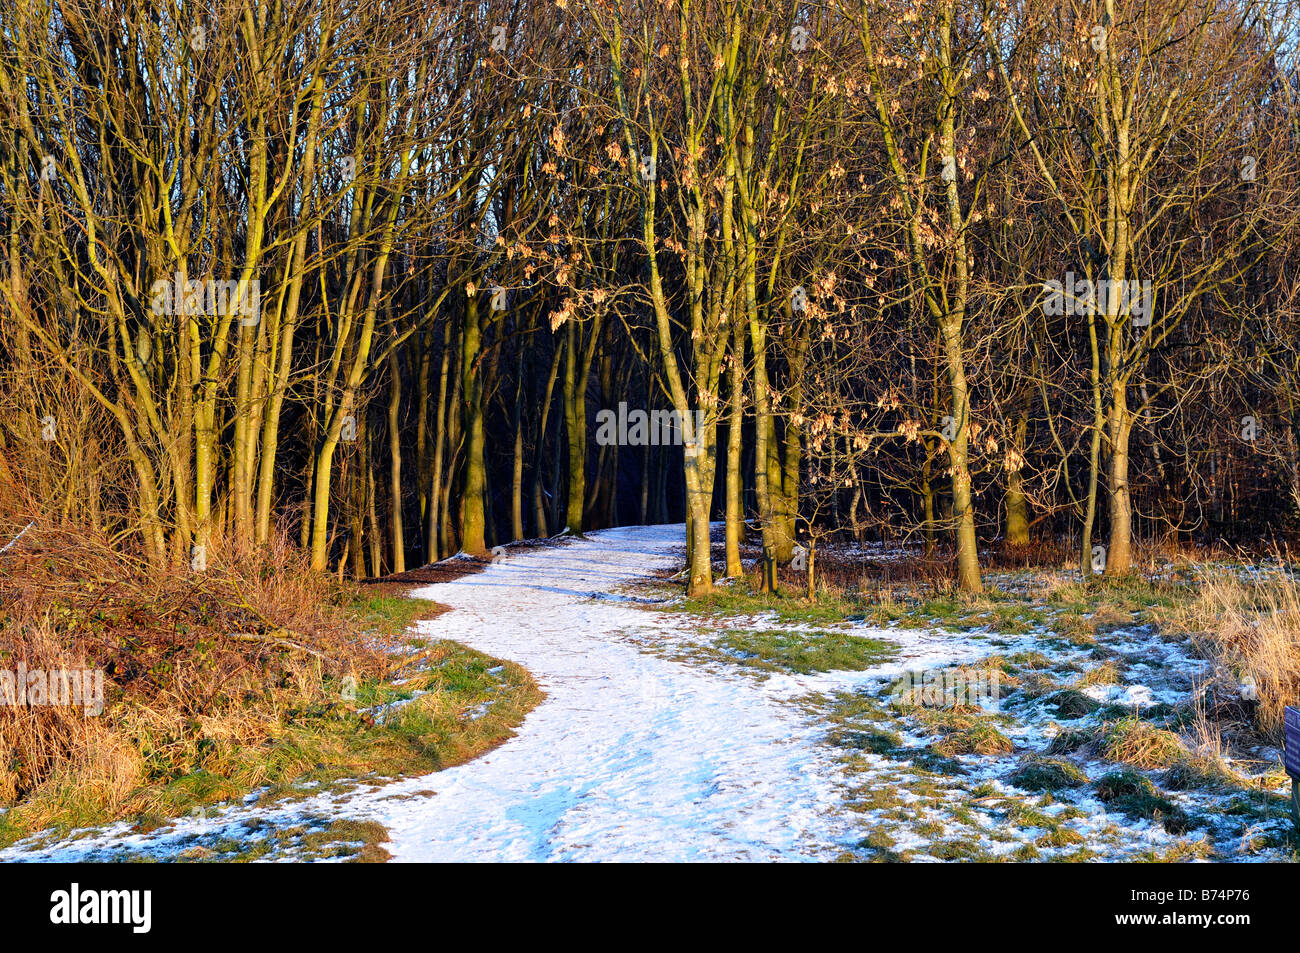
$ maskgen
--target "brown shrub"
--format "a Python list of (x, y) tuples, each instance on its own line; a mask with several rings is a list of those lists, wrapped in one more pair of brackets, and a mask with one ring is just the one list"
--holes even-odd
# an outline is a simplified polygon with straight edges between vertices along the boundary
[[(76, 787), (79, 796), (107, 807), (123, 803), (140, 784), (210, 768), (241, 747), (263, 744), (298, 715), (338, 703), (329, 680), (349, 673), (358, 678), (382, 675), (386, 664), (382, 646), (369, 644), (345, 606), (350, 590), (329, 576), (311, 573), (302, 554), (281, 539), (242, 556), (210, 545), (209, 570), (193, 574), (187, 565), (163, 570), (113, 548), (110, 541), (89, 532), (37, 524), (0, 559), (0, 672), (101, 671), (105, 709), (98, 716), (72, 705), (0, 703), (0, 802), (12, 803), (43, 787)], [(5, 543), (24, 526), (6, 519), (0, 527)]]
[(1258, 700), (1240, 708), (1253, 708), (1254, 725), (1260, 734), (1273, 744), (1281, 744), (1284, 707), (1300, 703), (1300, 585), (1292, 577), (1281, 575), (1259, 580), (1245, 580), (1233, 575), (1220, 575), (1205, 579), (1194, 602), (1166, 613), (1165, 623), (1191, 633), (1198, 652), (1215, 663), (1215, 674), (1205, 693), (1212, 697), (1239, 698), (1243, 686), (1252, 687)]

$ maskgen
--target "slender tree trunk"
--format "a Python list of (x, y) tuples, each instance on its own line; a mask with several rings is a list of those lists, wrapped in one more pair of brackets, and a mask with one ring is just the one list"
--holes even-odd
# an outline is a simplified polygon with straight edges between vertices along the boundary
[(364, 472), (367, 485), (366, 495), (368, 530), (366, 535), (369, 545), (371, 576), (376, 577), (383, 575), (382, 552), (382, 535), (378, 521), (377, 506), (377, 489), (373, 461), (373, 446), (370, 429), (367, 425), (364, 442)]
[(785, 491), (785, 472), (781, 450), (782, 441), (778, 435), (775, 414), (769, 404), (769, 410), (765, 417), (767, 429), (766, 450), (767, 472), (767, 490), (770, 497), (770, 509), (772, 513), (772, 534), (775, 559), (779, 565), (788, 565), (794, 557), (795, 540), (792, 530), (794, 519), (790, 509), (791, 502)]
[(1004, 543), (1010, 549), (1027, 546), (1030, 541), (1027, 502), (1023, 487), (1022, 464), (1027, 433), (1027, 417), (1022, 413), (1014, 433), (1012, 443), (1012, 458), (1007, 470), (1006, 485), (1006, 523)]
[(744, 406), (743, 380), (744, 376), (744, 337), (740, 322), (735, 322), (733, 330), (733, 359), (729, 374), (730, 399), (726, 469), (725, 536), (726, 576), (737, 579), (743, 576), (743, 566), (740, 554), (740, 546), (744, 529), (742, 449)]
[(1132, 569), (1131, 544), (1131, 500), (1128, 478), (1130, 441), (1132, 418), (1126, 403), (1125, 388), (1122, 383), (1114, 391), (1108, 426), (1110, 445), (1108, 500), (1108, 512), (1110, 523), (1110, 539), (1107, 553), (1106, 570), (1107, 575), (1122, 575)]
[(416, 413), (415, 431), (416, 439), (416, 455), (415, 466), (418, 510), (417, 543), (421, 549), (424, 563), (432, 562), (436, 557), (430, 555), (425, 534), (429, 525), (430, 483), (428, 476), (430, 468), (428, 439), (429, 433), (430, 383), (432, 368), (431, 346), (433, 333), (430, 328), (428, 333), (417, 332), (415, 339), (418, 356), (415, 399)]
[(400, 420), (401, 386), (401, 364), (397, 347), (389, 352), (390, 388), (387, 409), (388, 439), (390, 463), (390, 493), (391, 509), (390, 528), (393, 559), (393, 571), (397, 573), (405, 572), (406, 568), (401, 472), (402, 466)]
[(924, 553), (927, 558), (933, 557), (937, 543), (935, 501), (935, 494), (931, 477), (931, 462), (928, 455), (922, 465), (921, 484), (921, 490), (923, 513), (923, 524)]
[[(797, 331), (790, 333), (788, 341), (789, 365), (788, 397), (790, 401), (791, 414), (785, 423), (781, 465), (781, 514), (784, 524), (782, 534), (789, 547), (790, 557), (780, 552), (777, 557), (783, 559), (792, 557), (796, 539), (799, 504), (800, 473), (802, 457), (802, 428), (795, 418), (795, 414), (801, 409), (803, 397), (803, 380), (810, 341), (810, 326), (805, 320)], [(788, 316), (793, 326), (796, 316), (791, 312)]]
[(238, 328), (236, 388), (234, 414), (234, 438), (231, 457), (231, 494), (233, 505), (234, 523), (233, 542), (237, 553), (246, 553), (251, 547), (253, 540), (252, 460), (254, 453), (252, 436), (254, 431), (251, 412), (254, 342), (258, 329), (241, 323)]
[(776, 516), (770, 484), (769, 450), (768, 445), (772, 432), (770, 424), (771, 404), (766, 363), (766, 331), (760, 319), (752, 315), (750, 325), (754, 363), (755, 450), (754, 464), (756, 493), (760, 522), (762, 529), (761, 591), (775, 593), (778, 589), (776, 535)]
[(1084, 518), (1081, 533), (1080, 570), (1083, 579), (1088, 580), (1092, 574), (1092, 537), (1096, 515), (1099, 480), (1101, 444), (1105, 420), (1102, 395), (1100, 355), (1095, 312), (1090, 309), (1088, 320), (1091, 358), (1090, 375), (1094, 412), (1094, 416), (1090, 439), (1088, 481)]
[(566, 326), (567, 342), (565, 353), (565, 374), (563, 384), (563, 393), (568, 451), (568, 484), (566, 518), (566, 530), (576, 536), (581, 536), (584, 528), (584, 510), (586, 482), (586, 433), (585, 388), (578, 378), (580, 374), (580, 337), (578, 323), (571, 319)]
[(978, 593), (982, 588), (978, 557), (968, 453), (969, 427), (968, 394), (960, 336), (960, 324), (946, 320), (941, 327), (952, 401), (953, 415), (957, 421), (957, 431), (949, 446), (949, 455), (952, 469), (952, 498), (955, 528), (958, 586), (965, 591)]
[(468, 295), (462, 332), (461, 374), (466, 443), (465, 477), (461, 502), (461, 548), (465, 553), (478, 554), (486, 552), (486, 511), (484, 499), (486, 490), (485, 443), (482, 380), (478, 365), (481, 342), (481, 327), (476, 295)]
[(516, 391), (512, 419), (514, 434), (511, 508), (511, 533), (513, 541), (524, 539), (523, 503), (524, 440), (522, 412), (523, 400), (523, 349), (521, 345), (517, 371)]
[(442, 482), (444, 478), (444, 450), (447, 438), (448, 392), (452, 347), (451, 320), (446, 320), (444, 326), (435, 416), (434, 443), (432, 457), (427, 476), (429, 502), (425, 525), (427, 559), (431, 562), (439, 561), (444, 552), (439, 543), (439, 535), (442, 513)]
[[(533, 499), (535, 530), (538, 537), (547, 537), (549, 533), (546, 503), (546, 496), (543, 479), (546, 445), (549, 433), (549, 423), (553, 401), (555, 383), (557, 379), (560, 362), (563, 355), (564, 339), (556, 339), (551, 365), (541, 402), (541, 417), (537, 434), (534, 468)], [(552, 455), (553, 467), (560, 456), (558, 447)], [(553, 491), (557, 490), (554, 476), (551, 483)]]

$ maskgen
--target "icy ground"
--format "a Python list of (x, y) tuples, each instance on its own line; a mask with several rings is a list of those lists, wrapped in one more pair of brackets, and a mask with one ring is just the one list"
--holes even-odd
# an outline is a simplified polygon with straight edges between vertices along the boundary
[[(54, 841), (37, 835), (0, 853), (0, 860), (103, 860), (145, 856), (162, 859), (192, 856), (194, 846), (266, 836), (266, 828), (347, 818), (378, 821), (391, 832), (386, 848), (398, 861), (820, 860), (887, 849), (915, 859), (951, 859), (959, 847), (983, 860), (1040, 845), (1042, 859), (1074, 850), (1086, 839), (1098, 857), (1117, 859), (1167, 850), (1180, 841), (1157, 823), (1127, 819), (1093, 798), (1087, 787), (1054, 799), (1014, 788), (1007, 780), (1022, 756), (1042, 749), (1060, 727), (1036, 700), (1002, 723), (1017, 750), (1001, 757), (970, 754), (947, 758), (941, 771), (923, 758), (929, 738), (909, 719), (888, 717), (892, 748), (882, 754), (828, 742), (830, 700), (856, 697), (875, 705), (899, 673), (1022, 653), (1043, 645), (1043, 634), (960, 633), (852, 624), (848, 632), (897, 645), (895, 659), (863, 671), (802, 675), (754, 672), (697, 651), (710, 637), (698, 616), (646, 610), (663, 588), (645, 585), (657, 571), (681, 566), (682, 526), (609, 529), (570, 545), (511, 553), (482, 572), (416, 591), (454, 610), (419, 624), (422, 637), (456, 641), (527, 668), (548, 695), (508, 743), (474, 761), (423, 777), (311, 794), (294, 802), (246, 803), (144, 834), (123, 823)], [(1197, 663), (1139, 631), (1114, 636), (1129, 686), (1091, 686), (1090, 695), (1140, 707), (1185, 692)], [(840, 721), (839, 738), (874, 737), (871, 723)], [(1067, 664), (1084, 654), (1065, 646), (1053, 663)], [(1083, 768), (1093, 781), (1106, 767), (1084, 762)], [(772, 620), (755, 619), (748, 624), (770, 629)]]
[(646, 612), (618, 590), (658, 569), (680, 565), (681, 526), (607, 530), (571, 545), (512, 554), (476, 574), (415, 592), (454, 610), (419, 624), (422, 636), (451, 639), (524, 666), (547, 694), (510, 742), (479, 759), (445, 771), (339, 797), (324, 795), (281, 808), (237, 807), (215, 818), (183, 819), (172, 827), (149, 834), (132, 833), (122, 824), (47, 847), (35, 838), (0, 853), (0, 859), (89, 859), (124, 852), (171, 856), (179, 846), (210, 835), (236, 836), (241, 822), (253, 818), (288, 823), (296, 816), (337, 815), (377, 820), (389, 828), (392, 842), (384, 845), (399, 861), (817, 859), (850, 836), (835, 814), (842, 788), (831, 750), (816, 743), (823, 730), (753, 680), (738, 674), (726, 676), (641, 650), (627, 632), (654, 628), (661, 639), (671, 631), (669, 615)]

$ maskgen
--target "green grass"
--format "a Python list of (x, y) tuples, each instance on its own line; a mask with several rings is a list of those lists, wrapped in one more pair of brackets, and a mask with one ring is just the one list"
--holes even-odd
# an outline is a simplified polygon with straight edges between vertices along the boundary
[(282, 826), (260, 818), (248, 819), (239, 824), (237, 830), (224, 829), (212, 834), (187, 836), (176, 842), (174, 851), (165, 857), (128, 847), (113, 847), (93, 856), (92, 860), (133, 863), (167, 861), (183, 863), (250, 863), (269, 860), (303, 862), (323, 860), (370, 863), (387, 861), (390, 856), (382, 845), (389, 840), (388, 830), (378, 822), (349, 819), (332, 820), (319, 814), (293, 818), (293, 823)]
[(834, 724), (854, 724), (860, 719), (874, 722), (891, 720), (893, 716), (879, 699), (865, 691), (860, 690), (855, 692), (839, 692), (826, 699), (821, 695), (813, 700), (823, 699), (827, 719)]
[(986, 863), (997, 859), (983, 848), (968, 840), (949, 840), (933, 843), (927, 850), (928, 854), (940, 860), (949, 861)]
[(717, 647), (740, 664), (770, 671), (786, 671), (802, 674), (840, 670), (859, 671), (887, 661), (895, 656), (897, 650), (892, 644), (877, 639), (833, 631), (804, 632), (777, 630), (750, 631), (731, 629), (723, 632), (716, 642)]
[(820, 591), (816, 601), (810, 602), (802, 592), (784, 590), (779, 594), (759, 593), (751, 577), (728, 586), (719, 587), (707, 595), (680, 600), (664, 608), (711, 618), (772, 614), (780, 624), (822, 625), (849, 622), (864, 622), (882, 625), (901, 623), (918, 627), (934, 627), (955, 632), (988, 628), (1003, 634), (1025, 633), (1044, 623), (1049, 615), (1043, 607), (1022, 596), (994, 591), (971, 597), (959, 593), (921, 594), (905, 600), (881, 599), (856, 589)]
[[(1096, 819), (1094, 792), (1113, 814), (1156, 823), (1181, 838), (1172, 848), (1131, 855), (1138, 860), (1199, 859), (1213, 850), (1213, 842), (1194, 833), (1207, 822), (1202, 808), (1183, 807), (1170, 791), (1249, 794), (1249, 784), (1216, 759), (1195, 757), (1177, 733), (1186, 730), (1187, 707), (1155, 706), (1136, 717), (1132, 707), (1102, 704), (1080, 690), (1097, 685), (1124, 684), (1135, 661), (1116, 646), (1117, 634), (1161, 624), (1161, 610), (1184, 602), (1193, 592), (1186, 582), (1145, 581), (1137, 575), (1082, 584), (1021, 585), (973, 597), (941, 588), (917, 587), (900, 595), (898, 586), (881, 598), (854, 588), (824, 593), (815, 604), (794, 595), (760, 596), (747, 584), (736, 584), (705, 599), (675, 603), (712, 620), (701, 631), (719, 634), (715, 646), (756, 669), (808, 672), (875, 665), (870, 651), (858, 666), (835, 655), (848, 642), (835, 626), (857, 622), (1034, 637), (998, 646), (1004, 654), (983, 657), (979, 667), (1000, 670), (1008, 704), (1000, 715), (973, 708), (933, 708), (899, 703), (885, 687), (801, 701), (808, 712), (827, 721), (826, 742), (838, 750), (838, 762), (856, 785), (845, 808), (872, 817), (865, 839), (841, 859), (904, 861), (918, 858), (1087, 862), (1133, 847), (1124, 843), (1125, 824), (1114, 817), (1095, 837), (1076, 829), (1079, 819)], [(1059, 732), (1043, 752), (1011, 761), (1017, 752), (1008, 727), (1026, 719), (1043, 722), (1057, 718)], [(1241, 799), (1235, 810), (1261, 828), (1254, 836), (1258, 850), (1276, 848), (1273, 823), (1283, 809), (1278, 798)], [(1078, 763), (1081, 757), (1111, 759), (1120, 767), (1093, 783)], [(1005, 789), (982, 780), (993, 759), (1004, 758), (999, 780), (1037, 794), (1005, 795)], [(931, 843), (902, 849), (894, 840), (904, 830)], [(1004, 843), (1009, 853), (989, 854), (989, 840)], [(989, 812), (1008, 821), (989, 829)], [(766, 614), (761, 623), (747, 630), (743, 624)], [(978, 758), (979, 776), (971, 776), (971, 763)], [(782, 625), (818, 631), (781, 631)]]
[(1076, 689), (1068, 688), (1055, 693), (1048, 698), (1048, 704), (1052, 706), (1059, 718), (1066, 719), (1077, 719), (1093, 713), (1102, 707), (1100, 703)]
[(751, 580), (746, 579), (729, 586), (717, 588), (707, 595), (689, 598), (667, 607), (668, 611), (681, 611), (706, 617), (727, 617), (773, 613), (778, 621), (784, 624), (815, 624), (842, 623), (862, 611), (862, 603), (855, 598), (828, 594), (820, 596), (816, 602), (810, 602), (805, 598), (790, 591), (776, 594), (757, 592)]
[(364, 627), (385, 634), (391, 635), (403, 633), (417, 620), (431, 618), (445, 611), (445, 607), (435, 601), (404, 596), (369, 593), (363, 590), (350, 607)]
[(1088, 778), (1076, 765), (1064, 759), (1039, 757), (1034, 756), (1025, 760), (1019, 769), (1010, 776), (1008, 780), (1018, 787), (1032, 791), (1053, 791), (1064, 788), (1077, 787), (1087, 784)]
[(876, 754), (887, 754), (900, 748), (902, 744), (901, 736), (895, 732), (872, 729), (835, 729), (827, 736), (827, 742), (836, 747)]
[(1222, 760), (1187, 752), (1177, 759), (1161, 776), (1161, 782), (1167, 790), (1182, 791), (1192, 790), (1215, 791), (1241, 790), (1244, 786), (1242, 779), (1233, 773)]
[(1186, 832), (1191, 825), (1190, 819), (1184, 810), (1165, 797), (1150, 779), (1132, 769), (1125, 769), (1105, 775), (1094, 784), (1098, 798), (1112, 808), (1121, 811), (1130, 818), (1159, 820), (1169, 833), (1178, 834)]
[(1095, 742), (1095, 736), (1091, 731), (1069, 729), (1061, 732), (1050, 741), (1046, 750), (1047, 754), (1054, 755), (1077, 752), (1087, 748)]
[(1082, 615), (1096, 612), (1099, 606), (1105, 604), (1117, 610), (1138, 613), (1137, 623), (1148, 621), (1147, 611), (1154, 608), (1168, 608), (1190, 597), (1195, 591), (1190, 583), (1156, 579), (1147, 579), (1136, 573), (1121, 577), (1096, 577), (1088, 583), (1076, 582), (1057, 587), (1048, 595), (1047, 606)]
[(1001, 634), (1023, 634), (1031, 631), (1046, 619), (1044, 610), (1017, 597), (992, 592), (976, 597), (954, 595), (922, 600), (903, 616), (910, 622), (918, 624), (931, 624), (949, 631), (960, 632), (988, 629)]
[(1056, 826), (1056, 822), (1047, 814), (1025, 802), (1013, 801), (1005, 808), (1007, 820), (1018, 828), (1038, 828), (1049, 829)]

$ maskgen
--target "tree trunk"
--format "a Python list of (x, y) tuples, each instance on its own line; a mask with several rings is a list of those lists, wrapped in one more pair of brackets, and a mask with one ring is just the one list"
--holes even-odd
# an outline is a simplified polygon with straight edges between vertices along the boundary
[(1110, 523), (1110, 533), (1106, 565), (1106, 575), (1123, 575), (1132, 569), (1131, 544), (1131, 499), (1128, 479), (1129, 459), (1129, 448), (1132, 420), (1126, 401), (1125, 387), (1121, 382), (1114, 392), (1108, 426), (1110, 446), (1108, 498), (1108, 512)]
[(1023, 488), (1022, 464), (1027, 433), (1027, 417), (1022, 413), (1014, 433), (1006, 480), (1006, 523), (1004, 541), (1005, 546), (1012, 549), (1026, 546), (1030, 543), (1027, 500)]
[(580, 343), (579, 325), (571, 318), (566, 328), (567, 340), (565, 351), (565, 374), (563, 384), (563, 393), (568, 451), (568, 476), (565, 530), (573, 535), (581, 536), (583, 532), (586, 483), (586, 431), (585, 388), (579, 379), (581, 362), (579, 351)]
[(958, 586), (964, 591), (977, 592), (982, 591), (975, 527), (968, 454), (969, 426), (968, 392), (960, 336), (960, 325), (952, 321), (945, 321), (940, 324), (949, 380), (953, 415), (957, 423), (957, 431), (949, 445), (949, 454), (952, 471), (952, 499), (955, 530)]
[(511, 509), (511, 540), (520, 540), (524, 538), (523, 510), (523, 493), (524, 447), (522, 414), (523, 396), (523, 349), (521, 345), (520, 350), (512, 424), (514, 431)]
[(400, 573), (406, 571), (401, 464), (400, 404), (401, 400), (401, 364), (397, 348), (393, 348), (389, 353), (390, 390), (387, 412), (388, 436), (390, 463), (390, 488), (391, 510), (390, 526), (393, 557), (393, 572)]
[(733, 338), (733, 357), (729, 375), (731, 404), (729, 414), (726, 472), (725, 531), (726, 575), (732, 579), (744, 576), (740, 548), (744, 527), (742, 449), (744, 407), (743, 398), (744, 338), (740, 323), (735, 322)]
[(427, 477), (428, 487), (428, 508), (425, 525), (426, 547), (426, 559), (430, 562), (437, 562), (444, 553), (440, 545), (440, 532), (443, 515), (443, 504), (444, 454), (447, 438), (448, 400), (448, 389), (451, 367), (452, 344), (451, 321), (447, 320), (444, 326), (434, 429), (434, 442), (432, 456)]
[(486, 552), (486, 512), (484, 498), (486, 490), (485, 441), (481, 374), (478, 366), (481, 342), (481, 328), (476, 295), (467, 295), (462, 340), (461, 366), (463, 410), (466, 441), (465, 477), (461, 501), (461, 548), (464, 552), (475, 555)]

